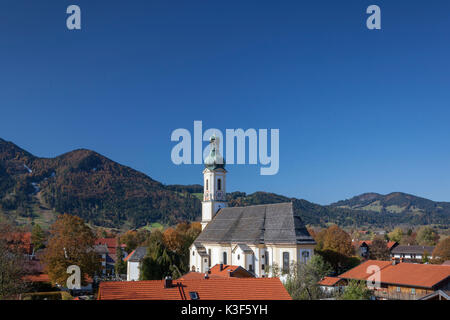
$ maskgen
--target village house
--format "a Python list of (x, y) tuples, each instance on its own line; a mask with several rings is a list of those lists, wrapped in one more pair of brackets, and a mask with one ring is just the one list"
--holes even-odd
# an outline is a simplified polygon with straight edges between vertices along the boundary
[(147, 247), (138, 247), (129, 254), (124, 260), (127, 264), (127, 281), (138, 281), (140, 278), (140, 272), (141, 264), (147, 253)]
[[(389, 261), (367, 260), (367, 261), (352, 269), (338, 276), (338, 278), (348, 281), (353, 280), (367, 281), (370, 276), (373, 279), (379, 279), (380, 283), (380, 287), (374, 290), (374, 295), (377, 299), (400, 300), (416, 300), (440, 290), (445, 291), (450, 290), (450, 266), (398, 262), (397, 260)], [(377, 268), (378, 272), (373, 273), (370, 268)]]
[(321, 290), (328, 295), (334, 295), (334, 294), (342, 292), (346, 285), (347, 285), (347, 281), (338, 277), (331, 277), (327, 276), (323, 278), (318, 283)]
[[(119, 245), (117, 238), (100, 238), (96, 240), (94, 246), (94, 250), (100, 255), (102, 267), (102, 275), (115, 275), (115, 264), (117, 260), (117, 249)], [(126, 246), (124, 243), (120, 245), (123, 250)], [(126, 256), (126, 252), (122, 253)]]
[(98, 296), (98, 300), (290, 300), (292, 299), (283, 285), (278, 278), (231, 278), (192, 279), (184, 280), (186, 279), (173, 280), (169, 277), (164, 280), (158, 280), (122, 282), (118, 281), (110, 282), (102, 282), (99, 287)]
[[(370, 254), (370, 246), (372, 245), (372, 241), (370, 240), (365, 240), (361, 241), (352, 241), (352, 245), (354, 246), (356, 254), (365, 259), (368, 259)], [(394, 241), (387, 241), (386, 244), (390, 252), (397, 246), (398, 246), (398, 243)]]
[(307, 263), (314, 253), (315, 242), (304, 225), (299, 215), (295, 213), (292, 203), (282, 203), (258, 205), (243, 207), (227, 207), (226, 194), (226, 173), (224, 160), (218, 149), (219, 143), (214, 136), (210, 139), (211, 147), (209, 156), (205, 159), (204, 180), (204, 190), (202, 206), (202, 231), (190, 248), (190, 265), (191, 271), (205, 273), (212, 266), (218, 264), (227, 264), (240, 266), (258, 277), (272, 276), (275, 269), (287, 274), (291, 265), (300, 262)]
[(400, 245), (396, 247), (391, 251), (391, 257), (398, 259), (403, 258), (405, 261), (418, 262), (422, 261), (425, 257), (430, 258), (435, 247), (433, 246), (408, 245)]

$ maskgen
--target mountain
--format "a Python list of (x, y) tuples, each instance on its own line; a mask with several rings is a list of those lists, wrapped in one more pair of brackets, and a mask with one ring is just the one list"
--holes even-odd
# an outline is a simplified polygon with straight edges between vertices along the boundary
[[(154, 222), (170, 224), (185, 220), (199, 220), (201, 213), (201, 205), (203, 185), (165, 185), (133, 169), (115, 162), (93, 151), (84, 149), (75, 150), (53, 158), (43, 158), (35, 156), (10, 142), (0, 139), (0, 214), (25, 224), (31, 220), (47, 226), (54, 220), (56, 214), (65, 212), (77, 215), (93, 225), (120, 228), (138, 228)], [(401, 193), (395, 193), (384, 196), (376, 193), (368, 193), (327, 206), (323, 206), (304, 200), (266, 192), (257, 192), (248, 195), (243, 192), (234, 192), (226, 195), (230, 206), (242, 206), (292, 201), (295, 209), (301, 216), (306, 224), (321, 226), (333, 223), (343, 226), (373, 226), (381, 228), (404, 224), (414, 225), (431, 224), (450, 225), (450, 203), (437, 202)]]
[[(339, 202), (328, 206), (322, 206), (302, 199), (290, 198), (271, 193), (263, 192), (258, 192), (248, 195), (241, 192), (236, 192), (228, 195), (228, 201), (230, 206), (241, 206), (292, 201), (294, 205), (294, 209), (300, 214), (305, 223), (318, 226), (325, 226), (331, 223), (335, 223), (341, 226), (370, 226), (380, 228), (393, 227), (399, 225), (416, 225), (437, 224), (446, 226), (450, 225), (450, 203), (435, 203), (437, 206), (432, 206), (433, 201), (404, 194), (405, 199), (409, 199), (416, 198), (420, 200), (422, 210), (412, 210), (403, 212), (394, 210), (393, 204), (389, 200), (394, 202), (394, 199), (386, 196), (386, 204), (392, 204), (387, 208), (391, 209), (380, 212), (373, 210), (368, 210), (370, 207), (357, 207), (355, 198), (354, 207), (347, 206), (343, 203)], [(375, 202), (374, 194), (369, 193), (361, 196), (361, 201), (368, 201), (372, 198)], [(399, 202), (398, 205), (406, 206), (406, 201)], [(411, 202), (418, 205), (417, 202)], [(414, 205), (410, 208), (416, 208)]]
[(345, 208), (382, 213), (417, 214), (422, 214), (437, 213), (450, 214), (450, 203), (446, 202), (435, 202), (431, 200), (400, 192), (394, 192), (386, 195), (375, 193), (365, 193), (346, 200), (339, 201), (330, 205), (331, 207), (340, 208)]
[(117, 163), (93, 151), (84, 149), (72, 151), (54, 158), (39, 158), (29, 153), (12, 143), (0, 139), (0, 209), (7, 214), (14, 214), (23, 218), (31, 217), (39, 219), (41, 214), (49, 214), (48, 211), (73, 213), (81, 217), (92, 224), (113, 227), (121, 226), (125, 222), (131, 227), (138, 227), (153, 222), (159, 222), (171, 224), (181, 220), (194, 220), (200, 213), (201, 204), (197, 198), (188, 193), (182, 193), (173, 191), (142, 173)]

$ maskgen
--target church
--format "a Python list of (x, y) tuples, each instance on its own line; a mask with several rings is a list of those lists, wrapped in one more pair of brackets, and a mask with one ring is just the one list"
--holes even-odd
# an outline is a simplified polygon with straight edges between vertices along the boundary
[(298, 262), (306, 263), (314, 253), (315, 242), (307, 230), (299, 215), (295, 213), (291, 202), (240, 207), (228, 207), (226, 199), (226, 177), (225, 162), (219, 151), (218, 139), (213, 135), (210, 140), (210, 153), (204, 162), (205, 168), (203, 172), (204, 180), (204, 191), (202, 205), (202, 231), (190, 248), (190, 263), (191, 271), (205, 273), (214, 265), (219, 264), (240, 266), (251, 272), (257, 277), (270, 277), (275, 274), (290, 273), (289, 267)]

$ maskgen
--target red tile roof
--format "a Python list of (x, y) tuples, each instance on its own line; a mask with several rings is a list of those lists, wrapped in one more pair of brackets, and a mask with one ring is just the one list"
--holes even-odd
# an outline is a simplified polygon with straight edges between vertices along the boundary
[(413, 287), (432, 288), (441, 282), (449, 278), (450, 278), (450, 266), (423, 264), (404, 263), (400, 263), (394, 266), (393, 265), (381, 271), (381, 282), (385, 283), (403, 285)]
[(336, 277), (325, 277), (317, 284), (324, 286), (333, 286), (343, 279)]
[(291, 300), (290, 296), (281, 282), (278, 278), (224, 278), (220, 279), (175, 280), (172, 287), (164, 289), (164, 280), (160, 280), (120, 282), (104, 282), (100, 283), (98, 298), (100, 300), (191, 300), (189, 292), (196, 292), (200, 300)]
[(368, 260), (360, 265), (340, 275), (339, 278), (349, 279), (366, 280), (371, 274), (367, 272), (367, 268), (372, 265), (376, 265), (380, 267), (380, 283), (393, 284), (411, 287), (432, 288), (449, 278), (450, 278), (450, 266), (424, 264), (404, 263), (398, 263), (394, 265), (389, 261)]
[(375, 265), (382, 269), (392, 265), (391, 261), (368, 260), (350, 270), (340, 275), (339, 278), (350, 279), (367, 280), (367, 279), (371, 274), (372, 273), (367, 273), (367, 268), (370, 266)]
[[(110, 254), (115, 255), (116, 253), (116, 249), (118, 245), (118, 243), (117, 238), (99, 238), (95, 240), (95, 245), (106, 245)], [(123, 244), (119, 245), (123, 248), (124, 248), (127, 246)]]
[[(365, 240), (361, 241), (352, 241), (352, 245), (355, 246), (359, 247), (364, 243), (366, 243), (369, 248), (372, 244), (372, 240)], [(394, 241), (389, 241), (386, 243), (388, 248), (390, 249), (398, 243)]]
[(124, 261), (127, 262), (130, 257), (134, 254), (135, 250), (133, 250), (128, 256), (124, 258)]

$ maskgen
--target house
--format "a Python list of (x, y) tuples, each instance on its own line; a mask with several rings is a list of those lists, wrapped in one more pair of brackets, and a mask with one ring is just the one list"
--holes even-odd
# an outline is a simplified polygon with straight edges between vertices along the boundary
[(449, 301), (450, 299), (450, 291), (445, 291), (439, 290), (434, 292), (419, 299), (420, 300), (445, 300)]
[(98, 300), (290, 300), (292, 299), (283, 285), (279, 278), (228, 278), (177, 280), (173, 281), (172, 279), (128, 282), (102, 282), (99, 287), (98, 296)]
[(140, 278), (140, 269), (142, 261), (146, 255), (147, 251), (147, 247), (138, 247), (127, 256), (124, 260), (127, 264), (127, 281), (138, 281)]
[(398, 259), (402, 258), (405, 260), (411, 261), (413, 262), (422, 261), (423, 258), (427, 257), (431, 257), (433, 251), (435, 247), (433, 246), (406, 245), (400, 245), (396, 247), (391, 251), (391, 256)]
[(228, 278), (232, 277), (237, 278), (250, 278), (254, 277), (254, 274), (241, 267), (241, 266), (217, 264), (210, 269), (205, 273), (195, 272), (191, 271), (184, 275), (179, 279), (184, 280), (193, 279), (216, 278)]
[[(370, 247), (372, 244), (372, 240), (365, 240), (363, 241), (352, 241), (352, 245), (353, 245), (355, 249), (355, 253), (362, 257), (363, 258), (368, 259), (370, 254)], [(394, 241), (387, 241), (386, 244), (390, 252), (397, 246), (398, 246), (398, 243)]]
[(292, 264), (299, 262), (307, 262), (314, 253), (315, 242), (307, 230), (299, 215), (294, 212), (293, 203), (282, 203), (258, 205), (243, 207), (227, 207), (226, 196), (226, 173), (224, 161), (218, 150), (218, 140), (213, 136), (210, 141), (211, 147), (209, 156), (205, 159), (204, 180), (204, 191), (202, 205), (202, 231), (190, 248), (190, 271), (205, 273), (211, 266), (219, 264), (240, 266), (258, 277), (272, 276), (275, 270), (280, 269), (284, 273), (288, 273)]
[(379, 283), (379, 287), (374, 289), (374, 296), (379, 299), (400, 300), (417, 300), (436, 291), (441, 290), (445, 291), (450, 289), (450, 266), (398, 262), (394, 259), (392, 262), (386, 261), (369, 260), (356, 267), (340, 275), (339, 278), (347, 280), (353, 279), (363, 281), (374, 279), (378, 279)]
[(338, 277), (327, 277), (329, 276), (322, 278), (318, 283), (321, 290), (325, 293), (329, 295), (332, 295), (338, 292), (341, 292), (346, 285), (347, 283), (345, 280)]
[[(102, 270), (102, 275), (111, 275), (115, 274), (115, 264), (117, 260), (117, 249), (119, 246), (118, 240), (115, 238), (100, 238), (95, 240), (94, 246), (94, 250), (99, 254), (101, 258)], [(123, 244), (119, 245), (123, 250), (126, 246)], [(122, 253), (126, 256), (126, 251)]]

